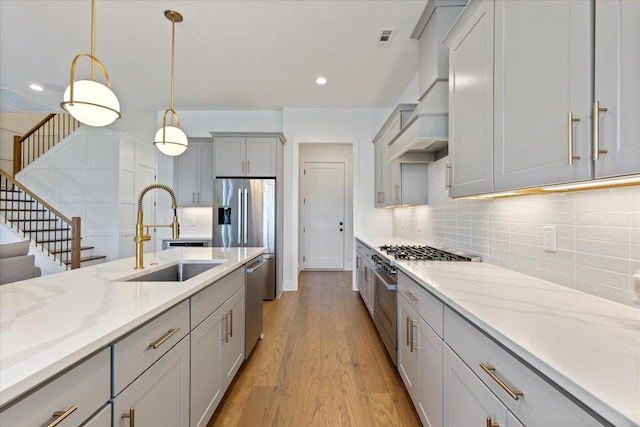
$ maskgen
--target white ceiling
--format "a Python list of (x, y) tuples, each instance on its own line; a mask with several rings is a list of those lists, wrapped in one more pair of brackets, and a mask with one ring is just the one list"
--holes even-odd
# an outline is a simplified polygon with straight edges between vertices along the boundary
[[(175, 110), (266, 110), (286, 108), (377, 107), (392, 108), (417, 71), (418, 55), (417, 42), (409, 37), (426, 4), (427, 0), (296, 0), (282, 1), (260, 0), (173, 0), (96, 0), (96, 56), (106, 67), (110, 75), (113, 89), (120, 101), (123, 115), (127, 109), (162, 111), (170, 107), (171, 22), (163, 16), (166, 9), (176, 10), (184, 16), (184, 21), (176, 25)], [(0, 0), (0, 87), (11, 90), (54, 109), (58, 108), (64, 89), (68, 86), (71, 63), (76, 54), (90, 52), (91, 0)], [(397, 28), (388, 47), (377, 47), (377, 40), (382, 28)], [(78, 65), (77, 78), (89, 78), (90, 61), (85, 58)], [(0, 111), (25, 111), (2, 101)], [(328, 85), (317, 86), (315, 80), (318, 75), (327, 76)], [(32, 83), (38, 83), (48, 90), (36, 92), (27, 87)], [(97, 68), (98, 81), (105, 82)]]

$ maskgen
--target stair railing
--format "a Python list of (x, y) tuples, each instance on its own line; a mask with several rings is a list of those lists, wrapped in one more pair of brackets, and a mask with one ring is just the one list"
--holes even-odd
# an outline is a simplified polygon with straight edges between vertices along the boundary
[(80, 126), (80, 122), (69, 114), (49, 114), (29, 131), (22, 136), (14, 135), (13, 158), (13, 177), (19, 172), (74, 131)]
[(0, 168), (0, 188), (2, 192), (0, 211), (3, 215), (5, 223), (9, 223), (12, 228), (36, 243), (36, 247), (40, 248), (43, 252), (47, 252), (66, 269), (73, 269), (80, 268), (81, 239), (81, 217), (68, 218), (17, 181), (6, 172)]

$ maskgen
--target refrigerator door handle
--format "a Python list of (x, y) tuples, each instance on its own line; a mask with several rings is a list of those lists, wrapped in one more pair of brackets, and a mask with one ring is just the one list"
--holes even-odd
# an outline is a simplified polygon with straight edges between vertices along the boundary
[(246, 246), (248, 239), (248, 189), (244, 188), (244, 209), (243, 214), (244, 218), (243, 219), (244, 239), (244, 243)]
[(242, 241), (241, 239), (242, 237), (241, 232), (242, 234), (242, 229), (244, 225), (241, 219), (242, 211), (242, 189), (238, 189), (238, 222), (240, 223), (238, 229), (238, 245), (242, 245)]

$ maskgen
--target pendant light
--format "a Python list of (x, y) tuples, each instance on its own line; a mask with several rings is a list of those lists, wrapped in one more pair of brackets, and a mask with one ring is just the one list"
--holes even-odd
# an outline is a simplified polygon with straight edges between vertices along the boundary
[[(187, 137), (184, 132), (180, 129), (179, 119), (177, 114), (174, 109), (174, 74), (175, 52), (175, 23), (183, 20), (182, 14), (167, 9), (164, 13), (165, 17), (172, 22), (172, 42), (171, 65), (171, 108), (164, 111), (162, 128), (158, 130), (155, 136), (154, 145), (163, 153), (170, 156), (176, 156), (182, 154), (188, 147), (188, 142)], [(171, 114), (170, 124), (167, 124), (167, 114)]]
[[(63, 101), (60, 106), (83, 124), (99, 127), (108, 125), (121, 117), (119, 101), (110, 88), (111, 84), (107, 70), (95, 55), (95, 0), (91, 0), (91, 54), (82, 53), (76, 56), (72, 63), (71, 69), (70, 86), (65, 90)], [(76, 66), (79, 60), (84, 57), (91, 57), (91, 79), (75, 81)], [(107, 82), (107, 86), (97, 82), (95, 78), (95, 64), (99, 66)]]

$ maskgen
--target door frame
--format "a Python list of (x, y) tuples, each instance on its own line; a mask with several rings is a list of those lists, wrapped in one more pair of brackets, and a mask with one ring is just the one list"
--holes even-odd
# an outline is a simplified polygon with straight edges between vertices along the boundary
[(351, 142), (329, 142), (325, 143), (299, 143), (298, 168), (298, 273), (300, 272), (303, 264), (302, 259), (304, 251), (304, 234), (302, 230), (304, 223), (304, 208), (302, 192), (302, 187), (305, 162), (330, 163), (344, 163), (345, 169), (344, 191), (345, 197), (344, 210), (345, 218), (343, 257), (343, 271), (351, 271), (353, 267), (353, 240), (354, 236), (353, 225), (353, 187), (353, 146)]

